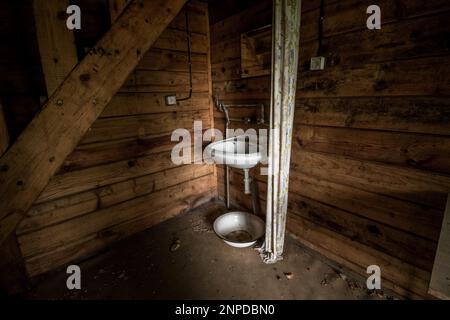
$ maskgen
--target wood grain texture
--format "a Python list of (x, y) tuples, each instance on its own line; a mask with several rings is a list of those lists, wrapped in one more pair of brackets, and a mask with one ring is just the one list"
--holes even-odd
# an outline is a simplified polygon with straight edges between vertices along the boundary
[(297, 102), (296, 117), (295, 122), (298, 124), (305, 124), (323, 126), (383, 130), (444, 135), (450, 135), (450, 130), (448, 123), (450, 120), (450, 102), (448, 98), (444, 97), (407, 97), (366, 97), (350, 98), (346, 97), (299, 99)]
[[(163, 33), (171, 35), (174, 30), (180, 36), (178, 42), (162, 42), (166, 48), (156, 48), (156, 44), (143, 55), (131, 76), (143, 74), (130, 81), (139, 80), (131, 84), (143, 84), (138, 92), (122, 92), (115, 95), (70, 155), (66, 158), (41, 195), (34, 203), (17, 230), (22, 252), (27, 252), (28, 248), (38, 248), (27, 256), (25, 261), (27, 270), (32, 277), (78, 259), (88, 257), (106, 248), (116, 241), (190, 209), (216, 196), (216, 183), (213, 166), (190, 165), (174, 166), (169, 155), (176, 142), (171, 141), (171, 131), (182, 126), (191, 131), (194, 120), (203, 120), (204, 130), (212, 125), (212, 113), (210, 109), (210, 84), (207, 53), (192, 53), (194, 75), (202, 79), (201, 90), (194, 92), (191, 99), (179, 102), (176, 106), (166, 106), (164, 99), (166, 92), (175, 93), (179, 98), (187, 96), (186, 85), (188, 81), (188, 63), (186, 47), (185, 10), (189, 13), (190, 29), (202, 37), (194, 37), (197, 46), (207, 47), (207, 6), (192, 0), (178, 14)], [(78, 230), (72, 233), (70, 240), (58, 241), (49, 246), (45, 245), (46, 239), (32, 236), (47, 233), (62, 227), (73, 220), (79, 221), (72, 226)], [(157, 198), (150, 198), (148, 203), (142, 202), (138, 209), (131, 204), (137, 199), (158, 193)], [(94, 19), (103, 20), (108, 11), (91, 8)], [(88, 215), (92, 221), (103, 221), (91, 227), (82, 223)], [(93, 39), (102, 37), (101, 33), (90, 30), (88, 35)], [(183, 187), (193, 181), (202, 184), (195, 189)], [(109, 216), (104, 210), (118, 210), (116, 215)], [(176, 199), (168, 194), (172, 191), (179, 193)], [(158, 207), (152, 206), (152, 199), (157, 199)], [(122, 90), (131, 91), (124, 84)], [(123, 209), (113, 208), (121, 204)], [(200, 44), (198, 38), (206, 43)]]
[[(384, 285), (409, 298), (429, 298), (428, 284), (450, 181), (449, 175), (450, 107), (448, 92), (450, 78), (446, 66), (450, 60), (447, 37), (449, 4), (444, 0), (420, 1), (379, 1), (382, 12), (382, 29), (375, 32), (366, 29), (367, 15), (361, 15), (370, 3), (353, 0), (333, 1), (325, 1), (322, 55), (326, 56), (326, 68), (322, 71), (309, 71), (310, 57), (317, 55), (318, 39), (319, 0), (303, 3), (300, 39), (299, 81), (294, 123), (294, 143), (290, 181), (289, 211), (287, 228), (303, 244), (364, 276), (366, 267), (376, 261), (382, 265)], [(270, 96), (270, 78), (265, 76), (242, 79), (240, 35), (262, 25), (265, 19), (270, 19), (271, 7), (261, 2), (211, 26), (213, 93), (226, 103), (268, 101)], [(243, 176), (239, 171), (231, 170), (231, 195), (235, 204), (251, 210), (251, 198), (242, 194)], [(217, 167), (219, 195), (223, 197), (225, 180), (222, 167)], [(265, 201), (265, 178), (257, 175), (260, 203)], [(255, 116), (250, 108), (230, 111), (232, 117)], [(214, 112), (216, 127), (224, 128), (224, 118), (222, 113)], [(250, 19), (252, 12), (259, 14)]]
[(107, 228), (64, 246), (58, 248), (58, 249), (34, 256), (28, 259), (26, 265), (28, 273), (32, 276), (38, 275), (53, 269), (57, 266), (61, 266), (67, 263), (84, 259), (102, 250), (106, 249), (112, 244), (126, 237), (134, 234), (173, 217), (183, 212), (186, 212), (208, 201), (214, 196), (214, 192), (206, 191), (201, 195), (194, 194), (185, 196), (184, 199), (175, 200), (167, 207), (158, 208), (138, 217)]
[(26, 217), (19, 226), (17, 233), (19, 235), (37, 230), (98, 210), (141, 196), (154, 192), (162, 190), (174, 185), (192, 180), (212, 173), (212, 166), (187, 165), (168, 169), (122, 181), (64, 197), (34, 205), (28, 212)]
[(65, 13), (69, 4), (69, 0), (59, 1), (56, 4), (52, 2), (43, 0), (33, 0), (33, 5), (36, 28), (37, 39), (47, 91), (47, 96), (50, 97), (65, 79), (75, 66), (77, 65), (78, 61), (73, 31), (67, 29), (66, 22), (67, 16)]
[(130, 1), (128, 0), (108, 0), (110, 15), (111, 21), (115, 21), (122, 13), (127, 5)]
[[(111, 101), (100, 116), (100, 118), (105, 117), (113, 117), (131, 115), (161, 113), (161, 111), (172, 112), (180, 112), (204, 110), (209, 110), (208, 101), (209, 103), (209, 96), (207, 92), (196, 93), (194, 92), (191, 99), (177, 102), (177, 105), (173, 106), (165, 106), (165, 94), (159, 93), (147, 93), (122, 93), (115, 95)], [(184, 93), (176, 93), (181, 95)]]
[(181, 128), (185, 128), (189, 130), (193, 130), (193, 125), (194, 121), (202, 121), (203, 128), (209, 128), (210, 124), (208, 110), (203, 110), (199, 111), (176, 112), (166, 113), (162, 113), (134, 116), (130, 116), (107, 118), (98, 119), (92, 126), (89, 132), (83, 138), (81, 144), (111, 140), (115, 140), (132, 137), (145, 137), (154, 134), (171, 134), (174, 129)]
[[(181, 8), (185, 1), (170, 0), (172, 1), (154, 1), (147, 3), (132, 2), (111, 29), (76, 67), (59, 88), (49, 99), (43, 109), (22, 134), (18, 140), (1, 159), (1, 166), (8, 169), (1, 171), (0, 178), (1, 184), (0, 193), (5, 200), (0, 204), (0, 214), (2, 219), (11, 216), (17, 216), (16, 222), (23, 216), (68, 154), (74, 149), (79, 140), (99, 115), (140, 59), (143, 53), (147, 51)], [(0, 239), (5, 239), (18, 225), (1, 221)]]
[[(145, 229), (182, 211), (199, 205), (211, 199), (210, 183), (214, 182), (211, 175), (172, 187), (161, 192), (156, 192), (143, 197), (134, 199), (99, 211), (94, 215), (90, 214), (35, 232), (27, 234), (20, 238), (27, 244), (22, 245), (22, 251), (25, 255), (32, 254), (28, 259), (33, 265), (38, 260), (47, 265), (48, 255), (55, 255), (61, 259), (61, 252), (92, 235), (102, 238), (109, 235), (116, 241), (125, 236)], [(42, 241), (43, 237), (48, 237), (48, 232), (57, 232), (58, 236), (51, 237), (50, 241)], [(95, 252), (88, 244), (89, 250), (84, 250), (84, 254)], [(77, 253), (65, 258), (73, 259), (78, 258)], [(130, 223), (135, 228), (125, 232)], [(50, 261), (53, 267), (61, 264)], [(168, 207), (167, 197), (171, 198), (171, 203)], [(119, 230), (124, 230), (123, 235)], [(97, 250), (102, 247), (97, 245)], [(135, 223), (141, 221), (140, 225)], [(30, 270), (32, 274), (36, 274)]]
[(23, 254), (26, 257), (51, 250), (95, 232), (153, 211), (168, 204), (167, 199), (173, 199), (173, 201), (184, 198), (187, 193), (185, 191), (189, 190), (189, 195), (201, 198), (201, 194), (210, 190), (213, 176), (210, 175), (178, 185), (144, 196), (135, 198), (117, 205), (96, 211), (95, 214), (84, 215), (50, 227), (26, 234), (20, 237), (21, 247)]
[(297, 146), (302, 150), (345, 155), (352, 158), (391, 164), (443, 173), (450, 174), (450, 138), (443, 136), (414, 134), (369, 130), (358, 130), (345, 128), (307, 126), (299, 125), (295, 137)]

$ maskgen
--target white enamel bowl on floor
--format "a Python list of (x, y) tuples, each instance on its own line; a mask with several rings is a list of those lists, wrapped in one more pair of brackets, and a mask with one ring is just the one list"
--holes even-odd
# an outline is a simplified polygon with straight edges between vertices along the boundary
[(265, 232), (265, 224), (262, 219), (252, 214), (245, 212), (236, 211), (232, 212), (229, 212), (218, 217), (215, 221), (213, 227), (216, 234), (226, 243), (231, 246), (240, 248), (249, 247), (255, 244), (257, 240), (261, 238)]

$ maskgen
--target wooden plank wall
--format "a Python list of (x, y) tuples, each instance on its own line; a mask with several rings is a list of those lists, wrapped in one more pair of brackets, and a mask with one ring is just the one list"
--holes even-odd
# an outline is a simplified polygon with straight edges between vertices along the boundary
[[(216, 180), (213, 166), (192, 165), (176, 166), (171, 162), (170, 153), (174, 143), (170, 141), (171, 132), (177, 128), (193, 129), (193, 120), (202, 120), (204, 130), (213, 125), (210, 98), (208, 14), (206, 4), (192, 0), (160, 37), (108, 106), (42, 193), (18, 228), (17, 235), (28, 273), (32, 277), (79, 259), (84, 258), (103, 249), (119, 239), (142, 230), (211, 199), (216, 196)], [(174, 92), (179, 98), (187, 96), (189, 82), (187, 44), (185, 25), (185, 10), (189, 10), (190, 28), (192, 33), (193, 89), (192, 98), (174, 107), (166, 107), (163, 96)], [(109, 13), (99, 1), (87, 2), (79, 3), (93, 19), (97, 14), (99, 21), (109, 18)], [(78, 46), (86, 46), (87, 40), (102, 36), (93, 34), (96, 29), (85, 28), (86, 32), (77, 35)]]
[[(268, 81), (269, 85), (264, 94), (259, 96), (253, 96), (250, 88), (245, 85), (241, 86), (241, 50), (240, 45), (242, 33), (271, 24), (272, 16), (272, 1), (265, 1), (257, 2), (238, 13), (234, 14), (237, 8), (231, 6), (228, 10), (228, 17), (211, 25), (211, 61), (213, 85), (213, 96), (227, 104), (240, 103), (264, 103), (266, 110), (265, 118), (268, 122), (268, 115), (270, 92), (270, 76), (246, 78), (250, 81)], [(230, 168), (230, 198), (232, 204), (252, 208), (251, 196), (244, 194), (243, 171)], [(235, 118), (249, 117), (254, 119), (261, 116), (260, 107), (256, 108), (230, 108), (229, 113), (230, 117)], [(220, 198), (225, 198), (225, 171), (224, 166), (217, 166), (218, 189)], [(215, 127), (225, 132), (225, 115), (214, 108), (214, 119)], [(254, 124), (245, 124), (241, 122), (230, 122), (230, 129), (241, 128), (245, 130), (250, 128), (257, 129), (267, 129), (267, 126)], [(210, 6), (210, 15), (218, 17), (226, 16), (226, 10), (220, 5)], [(252, 176), (258, 176), (259, 168), (255, 168), (250, 170)], [(259, 189), (258, 193), (264, 194), (266, 189)], [(265, 212), (265, 206), (261, 203), (260, 208)]]
[[(450, 189), (450, 125), (449, 15), (450, 4), (444, 0), (420, 1), (378, 1), (382, 14), (382, 28), (378, 32), (366, 29), (366, 7), (374, 3), (368, 1), (346, 0), (341, 1), (325, 0), (323, 52), (327, 59), (327, 68), (323, 71), (308, 71), (309, 59), (317, 53), (318, 40), (319, 1), (303, 2), (302, 13), (299, 76), (290, 183), (288, 229), (305, 245), (364, 276), (367, 266), (374, 264), (381, 266), (383, 285), (406, 297), (417, 298), (426, 297), (447, 194)], [(270, 76), (240, 79), (240, 52), (237, 39), (240, 33), (265, 24), (266, 11), (271, 7), (260, 4), (213, 24), (211, 28), (213, 83), (214, 94), (230, 101), (268, 101), (270, 94)], [(242, 174), (234, 171), (231, 178), (233, 186), (232, 193), (242, 206), (251, 203), (242, 193)], [(265, 200), (265, 178), (260, 176), (260, 199)], [(223, 193), (223, 174), (218, 171), (218, 189)], [(216, 113), (216, 127), (223, 116)]]

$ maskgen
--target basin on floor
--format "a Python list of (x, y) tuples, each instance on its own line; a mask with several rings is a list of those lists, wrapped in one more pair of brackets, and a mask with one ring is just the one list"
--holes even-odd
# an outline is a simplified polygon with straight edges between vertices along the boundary
[(225, 164), (231, 167), (242, 169), (248, 169), (256, 166), (261, 159), (261, 153), (258, 149), (258, 144), (253, 142), (257, 139), (245, 139), (245, 136), (238, 136), (218, 141), (210, 144), (206, 147), (211, 149), (211, 156), (215, 163), (220, 164)]
[(265, 224), (262, 219), (255, 215), (245, 212), (236, 211), (232, 212), (229, 212), (218, 217), (215, 221), (213, 227), (216, 234), (226, 243), (231, 246), (240, 248), (249, 247), (255, 244), (257, 240), (263, 236), (265, 231)]

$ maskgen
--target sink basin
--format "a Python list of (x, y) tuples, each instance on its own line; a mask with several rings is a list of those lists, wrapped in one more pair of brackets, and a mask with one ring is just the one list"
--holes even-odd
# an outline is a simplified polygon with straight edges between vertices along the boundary
[(241, 169), (250, 169), (258, 164), (262, 157), (261, 152), (258, 151), (258, 145), (251, 141), (257, 139), (245, 139), (245, 136), (238, 136), (215, 142), (206, 147), (211, 149), (211, 156), (215, 163), (220, 164), (225, 164), (231, 167)]

